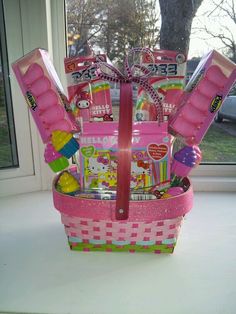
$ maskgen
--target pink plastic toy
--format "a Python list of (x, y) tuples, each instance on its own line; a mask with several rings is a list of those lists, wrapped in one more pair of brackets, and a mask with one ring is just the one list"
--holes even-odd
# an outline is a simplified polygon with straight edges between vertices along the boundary
[(172, 116), (169, 129), (173, 135), (180, 136), (187, 145), (199, 145), (213, 120), (223, 101), (236, 79), (236, 65), (228, 59), (217, 52), (213, 50), (202, 59), (185, 89), (184, 93), (177, 101), (177, 112)]
[(54, 91), (50, 89), (50, 90), (44, 93), (37, 98), (37, 102), (38, 108), (40, 112), (44, 112), (52, 106), (57, 105), (58, 99), (57, 95)]
[(67, 105), (65, 96), (59, 79), (51, 62), (47, 51), (40, 49), (36, 49), (15, 62), (12, 66), (19, 84), (29, 106), (32, 115), (39, 130), (42, 139), (44, 143), (49, 141), (52, 131), (56, 129), (63, 130), (69, 132), (74, 129), (75, 129), (72, 118), (65, 109)]

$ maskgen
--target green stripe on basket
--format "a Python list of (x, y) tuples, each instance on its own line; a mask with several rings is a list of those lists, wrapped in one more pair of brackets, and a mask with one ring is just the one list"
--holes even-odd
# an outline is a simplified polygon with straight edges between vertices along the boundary
[(145, 252), (150, 253), (154, 252), (163, 253), (172, 253), (174, 249), (175, 245), (176, 244), (170, 245), (172, 246), (164, 244), (158, 245), (144, 246), (138, 245), (131, 245), (117, 246), (113, 244), (108, 244), (96, 245), (89, 243), (79, 243), (71, 242), (69, 241), (70, 248), (73, 250), (78, 251), (104, 251), (125, 252), (130, 252), (128, 251), (137, 252)]
[[(151, 246), (155, 245), (155, 241), (139, 241), (135, 243), (138, 246)], [(106, 241), (104, 240), (89, 239), (89, 243), (97, 245), (106, 245)], [(130, 241), (112, 241), (112, 244), (116, 246), (119, 246), (130, 245)], [(175, 244), (177, 240), (176, 238), (172, 238), (170, 239), (164, 239), (162, 242), (162, 244), (168, 245), (173, 244)], [(77, 237), (68, 237), (69, 242), (74, 243), (81, 243), (83, 242), (82, 239), (81, 239)]]

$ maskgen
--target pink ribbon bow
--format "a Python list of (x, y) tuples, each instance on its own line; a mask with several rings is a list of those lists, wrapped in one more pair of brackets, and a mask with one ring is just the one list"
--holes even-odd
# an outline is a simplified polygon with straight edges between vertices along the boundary
[[(98, 69), (97, 74), (100, 78), (112, 82), (116, 82), (121, 84), (124, 83), (135, 83), (143, 87), (152, 99), (154, 104), (157, 108), (157, 120), (162, 123), (163, 120), (163, 112), (162, 101), (155, 89), (148, 83), (148, 78), (152, 75), (152, 71), (147, 68), (141, 64), (134, 64), (130, 66), (129, 62), (129, 58), (136, 53), (145, 53), (149, 55), (149, 60), (153, 60), (153, 64), (156, 61), (150, 49), (146, 48), (132, 48), (129, 52), (125, 60), (125, 70), (126, 74), (124, 74), (112, 65), (106, 62), (102, 62), (98, 60), (96, 65)], [(134, 74), (137, 70), (143, 74)], [(121, 92), (120, 99), (122, 99), (122, 89)]]

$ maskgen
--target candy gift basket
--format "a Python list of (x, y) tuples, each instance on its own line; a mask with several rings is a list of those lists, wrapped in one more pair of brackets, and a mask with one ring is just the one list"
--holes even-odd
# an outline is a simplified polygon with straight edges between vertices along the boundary
[[(114, 251), (172, 253), (176, 244), (183, 218), (191, 210), (193, 203), (193, 190), (188, 175), (201, 161), (201, 153), (199, 145), (236, 78), (236, 65), (214, 50), (203, 58), (186, 87), (184, 87), (186, 64), (186, 55), (172, 51), (158, 50), (151, 51), (146, 48), (134, 48), (128, 54), (124, 64), (125, 70), (121, 72), (108, 62), (106, 55), (65, 58), (65, 73), (68, 85), (68, 98), (65, 94), (47, 52), (41, 49), (36, 49), (14, 63), (13, 68), (17, 79), (36, 124), (45, 147), (45, 161), (56, 174), (52, 187), (55, 208), (60, 212), (70, 248), (79, 251)], [(113, 120), (110, 82), (120, 83), (120, 105), (118, 122)], [(132, 87), (133, 83), (138, 85), (138, 95), (134, 111), (133, 102)], [(181, 145), (179, 151), (172, 150), (176, 138)]]

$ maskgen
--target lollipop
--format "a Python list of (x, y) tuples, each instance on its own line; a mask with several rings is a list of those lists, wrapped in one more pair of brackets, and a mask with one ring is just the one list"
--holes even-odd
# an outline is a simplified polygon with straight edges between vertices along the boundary
[(191, 170), (199, 164), (201, 160), (202, 155), (200, 150), (198, 146), (194, 145), (195, 146), (186, 146), (174, 154), (174, 158), (171, 167), (171, 171), (172, 175), (174, 175), (172, 182), (172, 186), (174, 185), (178, 185), (184, 177), (186, 177), (191, 171)]

